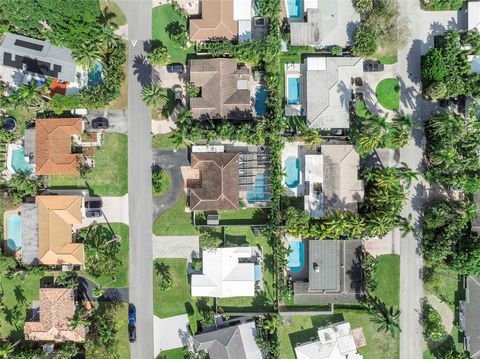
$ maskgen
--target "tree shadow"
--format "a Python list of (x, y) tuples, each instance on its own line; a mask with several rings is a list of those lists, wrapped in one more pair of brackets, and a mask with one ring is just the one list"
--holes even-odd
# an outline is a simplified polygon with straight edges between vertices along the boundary
[(144, 87), (150, 84), (155, 81), (158, 77), (152, 66), (148, 61), (147, 57), (143, 55), (138, 55), (134, 57), (133, 64), (133, 72), (141, 86)]
[(14, 294), (17, 301), (18, 302), (23, 305), (26, 304), (27, 300), (24, 294), (24, 291), (22, 287), (18, 285), (16, 285), (14, 289)]

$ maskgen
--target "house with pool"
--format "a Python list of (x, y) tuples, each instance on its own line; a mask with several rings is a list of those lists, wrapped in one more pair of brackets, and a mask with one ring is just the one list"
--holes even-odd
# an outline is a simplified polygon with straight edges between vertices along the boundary
[(360, 158), (354, 147), (349, 144), (338, 142), (326, 142), (316, 149), (312, 149), (300, 142), (286, 143), (282, 153), (282, 162), (284, 169), (283, 183), (286, 190), (286, 195), (294, 197), (304, 197), (304, 209), (312, 218), (320, 218), (330, 211), (334, 210), (356, 212), (358, 208), (358, 203), (363, 201), (364, 195), (364, 183), (358, 177)]
[(16, 257), (26, 264), (40, 264), (58, 267), (68, 266), (70, 268), (84, 268), (84, 248), (83, 243), (77, 242), (74, 234), (77, 229), (83, 227), (85, 213), (84, 198), (82, 194), (74, 195), (44, 195), (36, 196), (33, 201), (27, 201), (15, 210), (6, 212), (4, 216), (4, 232), (6, 248), (9, 253), (14, 253)]
[(182, 172), (189, 199), (189, 207), (191, 211), (229, 211), (244, 208), (264, 208), (270, 206), (270, 155), (267, 148), (254, 146), (244, 146), (229, 144), (221, 144), (217, 145), (198, 145), (192, 146), (190, 155), (191, 165), (187, 167), (182, 167)]

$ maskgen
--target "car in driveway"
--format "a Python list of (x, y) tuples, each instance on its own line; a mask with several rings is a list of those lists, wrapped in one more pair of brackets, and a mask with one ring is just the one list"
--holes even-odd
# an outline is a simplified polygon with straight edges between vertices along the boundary
[(183, 91), (180, 85), (174, 85), (172, 89), (174, 93), (175, 97), (175, 106), (177, 107), (181, 107), (183, 103), (182, 102)]
[(184, 72), (184, 68), (183, 64), (177, 63), (172, 63), (174, 64), (170, 64), (166, 65), (166, 69), (168, 73), (182, 73)]
[(363, 64), (364, 72), (379, 72), (384, 70), (384, 65), (377, 61), (373, 60), (365, 60)]
[(102, 207), (102, 202), (101, 198), (97, 197), (92, 197), (85, 201), (85, 208), (90, 209), (98, 209)]
[(91, 121), (91, 127), (94, 129), (107, 129), (109, 126), (109, 122), (107, 118), (103, 117), (99, 117), (94, 119)]
[(86, 217), (89, 218), (96, 218), (101, 217), (102, 213), (100, 209), (96, 209), (94, 210), (90, 210), (86, 212)]
[(129, 341), (132, 343), (136, 341), (136, 309), (134, 305), (130, 303), (129, 305), (128, 318), (128, 323)]

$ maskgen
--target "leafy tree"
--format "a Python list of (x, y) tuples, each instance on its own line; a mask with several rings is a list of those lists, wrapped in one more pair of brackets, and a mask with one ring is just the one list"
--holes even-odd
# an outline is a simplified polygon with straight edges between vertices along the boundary
[(150, 52), (148, 52), (147, 56), (148, 60), (151, 64), (160, 66), (165, 65), (169, 63), (171, 58), (167, 48), (162, 46), (160, 47), (155, 48)]
[(92, 294), (94, 298), (98, 298), (104, 295), (105, 293), (105, 288), (104, 288), (100, 286), (92, 289)]
[(433, 341), (440, 341), (447, 334), (444, 327), (442, 323), (442, 319), (439, 313), (429, 304), (428, 300), (423, 299), (422, 304), (422, 319), (423, 333), (426, 338)]
[(257, 325), (257, 329), (256, 342), (260, 349), (267, 354), (267, 358), (279, 358), (280, 354), (280, 347), (278, 335), (278, 328), (281, 323), (281, 318), (277, 315), (268, 314), (261, 317), (260, 318)]
[(372, 12), (373, 8), (373, 1), (371, 0), (356, 0), (354, 3), (355, 8), (362, 18), (365, 18)]
[(72, 51), (72, 57), (76, 63), (78, 65), (88, 70), (90, 70), (94, 68), (96, 64), (102, 62), (104, 50), (103, 44), (98, 41), (94, 40), (90, 41), (78, 43)]
[(41, 190), (44, 186), (43, 180), (41, 178), (33, 179), (29, 178), (27, 174), (21, 171), (16, 174), (8, 181), (8, 185), (9, 191), (12, 195), (14, 197), (18, 199), (23, 199), (27, 197), (32, 197), (37, 195)]
[(353, 49), (352, 51), (355, 56), (365, 57), (372, 56), (376, 52), (378, 45), (378, 38), (376, 32), (371, 28), (365, 25), (361, 25), (356, 31), (354, 36)]
[(303, 137), (304, 140), (307, 145), (312, 148), (315, 148), (322, 144), (325, 140), (322, 136), (320, 131), (321, 130), (308, 128), (302, 133)]
[(334, 46), (330, 49), (331, 54), (335, 56), (341, 56), (343, 54), (343, 50), (341, 46), (336, 45)]
[(190, 97), (197, 97), (200, 93), (200, 88), (196, 86), (192, 83), (188, 82), (185, 87), (186, 94)]
[(162, 88), (159, 84), (150, 84), (142, 89), (142, 98), (146, 105), (154, 109), (162, 109), (167, 105), (168, 101), (168, 92), (166, 88)]
[(422, 82), (427, 85), (432, 83), (441, 81), (447, 76), (449, 72), (445, 64), (441, 50), (437, 48), (431, 48), (427, 53), (422, 59)]
[(85, 104), (85, 100), (80, 96), (67, 96), (59, 94), (54, 94), (51, 99), (46, 106), (49, 109), (55, 112), (55, 114), (60, 115), (65, 111), (69, 111), (69, 110), (81, 107)]
[(70, 328), (71, 330), (75, 330), (78, 326), (88, 327), (90, 324), (90, 319), (88, 314), (82, 306), (78, 306), (75, 310), (74, 314), (72, 318), (70, 318)]
[(201, 235), (200, 238), (200, 247), (203, 249), (215, 249), (219, 247), (222, 243), (222, 239), (219, 237), (219, 233), (218, 233), (211, 229), (206, 229), (208, 230), (203, 230)]

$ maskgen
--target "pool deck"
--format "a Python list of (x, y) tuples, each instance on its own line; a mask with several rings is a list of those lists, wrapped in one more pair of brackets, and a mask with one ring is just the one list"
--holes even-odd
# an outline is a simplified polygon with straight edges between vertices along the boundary
[(16, 259), (20, 259), (20, 252), (18, 251), (12, 251), (7, 245), (8, 236), (7, 231), (7, 219), (12, 215), (16, 214), (21, 211), (21, 206), (17, 206), (19, 207), (9, 210), (5, 211), (3, 217), (3, 248), (4, 252), (8, 255), (14, 255)]
[(288, 98), (288, 82), (289, 78), (300, 78), (300, 104), (289, 104), (285, 103), (285, 116), (300, 116), (304, 115), (305, 104), (304, 87), (304, 79), (302, 74), (304, 73), (304, 65), (299, 63), (287, 63), (284, 65), (285, 81), (284, 86), (285, 98)]

